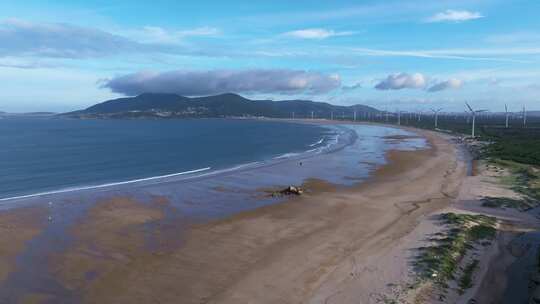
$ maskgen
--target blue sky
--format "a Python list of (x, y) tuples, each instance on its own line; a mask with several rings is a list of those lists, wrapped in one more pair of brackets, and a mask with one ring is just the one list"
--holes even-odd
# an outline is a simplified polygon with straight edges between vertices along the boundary
[(234, 92), (252, 98), (288, 99), (303, 98), (347, 105), (360, 103), (390, 110), (425, 110), (435, 107), (451, 111), (463, 111), (465, 101), (493, 111), (503, 111), (505, 103), (517, 112), (523, 105), (530, 109), (540, 109), (540, 1), (467, 0), (435, 1), (239, 1), (77, 1), (31, 1), (5, 1), (0, 3), (0, 80), (3, 85), (0, 94), (0, 110), (13, 112), (34, 111), (65, 111), (83, 108), (107, 99), (146, 92), (168, 92), (192, 96)]

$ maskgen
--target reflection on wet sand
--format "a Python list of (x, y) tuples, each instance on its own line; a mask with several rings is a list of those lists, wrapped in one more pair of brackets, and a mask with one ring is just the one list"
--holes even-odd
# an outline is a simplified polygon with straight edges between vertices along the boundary
[(26, 243), (41, 232), (47, 221), (47, 214), (45, 208), (34, 207), (30, 208), (24, 208), (12, 210), (6, 212), (0, 213), (0, 282), (3, 282), (7, 277), (16, 267), (16, 257), (25, 247)]

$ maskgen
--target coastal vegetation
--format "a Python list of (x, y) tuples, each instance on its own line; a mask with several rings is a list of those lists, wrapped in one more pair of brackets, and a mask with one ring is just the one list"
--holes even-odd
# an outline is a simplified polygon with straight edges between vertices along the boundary
[(481, 199), (483, 207), (498, 208), (511, 208), (516, 209), (520, 211), (527, 211), (537, 206), (538, 202), (528, 198), (518, 199), (503, 197), (485, 197)]
[(466, 289), (471, 288), (473, 285), (473, 276), (474, 272), (478, 266), (479, 262), (479, 260), (475, 259), (469, 263), (465, 268), (459, 282), (460, 293), (462, 294), (464, 293)]
[(532, 164), (525, 164), (513, 161), (505, 160), (494, 158), (489, 158), (488, 160), (490, 164), (503, 168), (508, 171), (509, 174), (502, 175), (499, 179), (501, 183), (521, 196), (521, 198), (487, 197), (482, 199), (484, 207), (493, 207), (514, 208), (522, 211), (526, 211), (532, 208), (537, 207), (540, 203), (540, 169)]
[[(421, 280), (432, 280), (443, 289), (447, 287), (450, 280), (455, 280), (458, 269), (469, 249), (473, 249), (475, 245), (486, 245), (496, 236), (496, 219), (485, 215), (462, 214), (452, 213), (445, 213), (440, 216), (441, 223), (446, 228), (434, 236), (429, 240), (434, 244), (429, 246), (420, 248), (419, 253), (414, 264), (418, 271), (419, 276)], [(460, 281), (460, 286), (469, 286), (467, 276), (471, 277), (476, 265), (467, 265)]]
[[(540, 166), (540, 117), (533, 116), (528, 118), (525, 126), (519, 117), (512, 120), (512, 124), (507, 128), (505, 126), (505, 119), (504, 115), (498, 114), (487, 117), (477, 117), (475, 134), (478, 140), (489, 144), (484, 146), (482, 157), (493, 159), (510, 161), (523, 164)], [(457, 115), (440, 115), (438, 118), (438, 125), (437, 130), (448, 132), (458, 135), (468, 136), (471, 132), (471, 124), (468, 115)], [(432, 115), (423, 115), (420, 119), (412, 117), (412, 119), (402, 119), (400, 124), (425, 129), (435, 129), (434, 119)]]

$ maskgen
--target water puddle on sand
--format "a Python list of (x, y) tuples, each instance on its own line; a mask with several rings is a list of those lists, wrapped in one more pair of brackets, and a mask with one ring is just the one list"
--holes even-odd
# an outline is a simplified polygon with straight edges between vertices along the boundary
[(498, 253), (490, 262), (489, 268), (481, 283), (474, 299), (478, 303), (524, 304), (528, 304), (533, 291), (536, 285), (532, 283), (531, 278), (538, 274), (539, 269), (538, 258), (540, 242), (540, 231), (515, 232), (512, 228), (501, 231), (498, 237), (497, 246)]

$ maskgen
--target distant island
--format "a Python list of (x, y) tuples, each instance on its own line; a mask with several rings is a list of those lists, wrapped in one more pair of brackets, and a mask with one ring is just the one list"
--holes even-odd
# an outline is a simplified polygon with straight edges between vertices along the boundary
[(358, 113), (379, 113), (380, 111), (372, 107), (363, 105), (343, 106), (332, 105), (328, 103), (305, 100), (285, 100), (281, 101), (265, 100), (251, 100), (236, 94), (231, 93), (202, 97), (186, 97), (175, 94), (153, 93), (146, 93), (133, 97), (120, 98), (106, 101), (92, 106), (87, 109), (61, 114), (63, 116), (78, 118), (202, 118), (235, 117), (306, 118), (325, 118), (346, 116), (350, 118), (354, 110)]
[(0, 111), (0, 116), (17, 116), (15, 117), (24, 116), (50, 116), (55, 115), (58, 113), (50, 112), (30, 112), (16, 113), (12, 113), (8, 112)]

